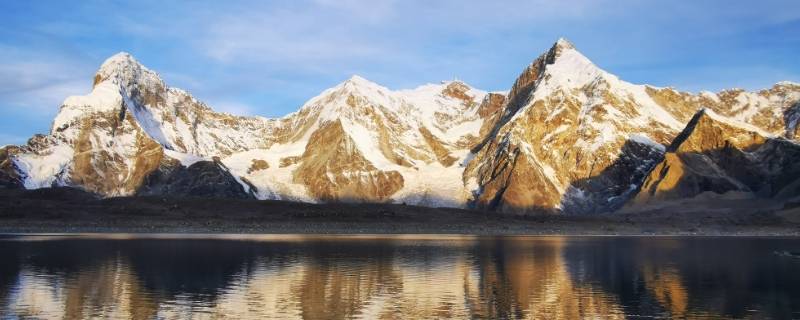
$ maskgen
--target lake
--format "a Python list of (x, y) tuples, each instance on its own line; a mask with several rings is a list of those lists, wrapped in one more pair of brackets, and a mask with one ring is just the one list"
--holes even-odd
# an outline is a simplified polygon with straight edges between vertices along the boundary
[(493, 319), (668, 318), (800, 318), (800, 259), (791, 253), (800, 251), (800, 238), (686, 237), (479, 237), (457, 236), (253, 236), (121, 235), (3, 236), (0, 240), (0, 319), (29, 318), (56, 319), (94, 318), (147, 319), (225, 318), (292, 319), (390, 319), (489, 318)]

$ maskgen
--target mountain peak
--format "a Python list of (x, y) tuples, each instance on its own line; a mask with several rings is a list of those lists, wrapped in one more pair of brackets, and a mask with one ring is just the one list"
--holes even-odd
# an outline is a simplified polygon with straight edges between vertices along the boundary
[(105, 60), (99, 68), (98, 73), (109, 73), (128, 66), (142, 66), (130, 53), (124, 51), (113, 55)]
[(391, 94), (391, 90), (357, 75), (352, 75), (351, 77), (331, 88), (327, 89), (315, 97), (309, 100), (305, 103), (303, 109), (307, 106), (313, 106), (321, 104), (330, 105), (337, 105), (331, 101), (337, 101), (343, 105), (350, 104), (347, 101), (353, 97), (360, 97), (373, 102), (384, 105), (390, 104), (387, 100)]
[(369, 80), (358, 75), (353, 74), (351, 77), (344, 81), (344, 84), (365, 85), (369, 86), (372, 85), (377, 85), (377, 84)]
[(571, 78), (577, 78), (575, 73), (581, 73), (577, 75), (581, 77), (587, 75), (598, 74), (600, 73), (590, 60), (577, 51), (572, 43), (566, 39), (562, 37), (555, 42), (550, 49), (537, 57), (531, 64), (527, 66), (517, 78), (507, 96), (507, 105), (508, 115), (513, 115), (529, 101), (531, 96), (536, 90), (541, 83), (546, 81), (539, 80), (555, 76), (554, 85), (558, 86), (564, 83), (572, 85)]
[(556, 62), (561, 55), (566, 52), (574, 51), (581, 55), (577, 50), (574, 44), (565, 38), (562, 37), (557, 40), (545, 54), (547, 64), (551, 64)]
[(337, 86), (339, 88), (344, 90), (348, 92), (368, 90), (369, 91), (389, 91), (388, 89), (376, 83), (362, 77), (358, 75), (352, 75), (352, 76)]
[(109, 57), (106, 61), (115, 60), (131, 60), (136, 61), (132, 54), (128, 52), (124, 51), (121, 51)]
[(553, 46), (553, 48), (573, 49), (575, 49), (575, 48), (574, 44), (567, 39), (563, 37), (560, 37)]
[(144, 66), (128, 52), (120, 52), (105, 60), (96, 73), (94, 80), (94, 86), (106, 80), (113, 80), (123, 85), (128, 86), (138, 82), (145, 85), (158, 84), (164, 84), (156, 72), (150, 70)]
[(570, 55), (585, 61), (589, 62), (589, 59), (584, 56), (583, 54), (578, 51), (574, 44), (565, 38), (561, 37), (563, 38), (559, 38), (545, 54), (547, 64), (553, 64), (557, 62), (564, 54), (569, 53)]
[(534, 62), (533, 66), (537, 67), (539, 74), (537, 78), (542, 77), (544, 81), (538, 82), (536, 90), (539, 95), (546, 95), (559, 88), (580, 88), (600, 77), (606, 77), (610, 75), (599, 68), (589, 59), (577, 50), (574, 45), (564, 38), (560, 38), (547, 53), (541, 56)]

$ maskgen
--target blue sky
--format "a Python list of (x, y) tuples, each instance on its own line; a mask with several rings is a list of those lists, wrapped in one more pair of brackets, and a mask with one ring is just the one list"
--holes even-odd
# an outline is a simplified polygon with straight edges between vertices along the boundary
[(410, 88), (425, 83), (457, 78), (484, 90), (507, 90), (519, 72), (561, 36), (568, 38), (596, 64), (626, 80), (693, 91), (739, 87), (758, 90), (781, 80), (800, 81), (800, 0), (777, 1), (646, 1), (636, 0), (560, 1), (374, 0), (244, 1), (86, 1), (1, 1), (0, 6), (0, 144), (22, 143), (34, 133), (46, 133), (60, 103), (68, 96), (88, 93), (94, 72), (106, 58), (120, 51), (128, 51), (144, 64), (160, 73), (169, 85), (186, 89), (216, 109), (234, 113), (277, 117), (295, 110), (306, 100), (355, 73), (393, 89)]

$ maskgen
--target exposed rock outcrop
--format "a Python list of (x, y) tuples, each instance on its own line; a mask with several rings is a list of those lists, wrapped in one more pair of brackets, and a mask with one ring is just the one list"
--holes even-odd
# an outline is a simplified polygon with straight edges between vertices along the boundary
[(683, 122), (688, 122), (696, 111), (702, 108), (707, 108), (727, 118), (753, 125), (773, 135), (794, 139), (797, 128), (797, 121), (800, 117), (800, 84), (788, 82), (781, 82), (768, 89), (761, 90), (756, 92), (750, 92), (740, 89), (725, 90), (718, 93), (702, 92), (696, 95), (684, 92), (680, 92), (670, 88), (660, 88), (648, 87), (647, 92), (650, 97)]
[(479, 137), (487, 137), (490, 131), (497, 126), (498, 122), (502, 116), (504, 111), (503, 107), (506, 103), (506, 97), (504, 94), (496, 93), (488, 93), (478, 108), (478, 115), (485, 120), (479, 132)]
[(163, 148), (143, 132), (132, 118), (131, 114), (123, 106), (121, 112), (97, 113), (81, 118), (64, 129), (77, 131), (77, 139), (73, 141), (74, 155), (69, 167), (68, 180), (68, 185), (80, 186), (85, 190), (99, 194), (116, 195), (129, 195), (135, 192), (141, 185), (145, 177), (157, 168), (163, 157)]
[(158, 195), (187, 197), (242, 198), (254, 198), (255, 191), (244, 187), (218, 160), (210, 161), (199, 161), (186, 167), (176, 160), (167, 158), (159, 165), (158, 169), (149, 174), (136, 194), (146, 196), (160, 196)]
[[(479, 136), (479, 130), (487, 120), (477, 113), (486, 94), (457, 81), (426, 85), (412, 90), (393, 91), (362, 78), (355, 76), (309, 100), (298, 112), (277, 121), (293, 125), (291, 137), (266, 147), (233, 154), (221, 159), (234, 172), (254, 184), (259, 189), (259, 198), (313, 201), (390, 201), (432, 205), (463, 206), (470, 195), (461, 178), (462, 169), (458, 164), (463, 163)], [(269, 168), (255, 171), (250, 169), (253, 159), (263, 160), (270, 164)]]
[(269, 165), (267, 161), (260, 159), (252, 159), (250, 168), (248, 169), (248, 173), (251, 174), (254, 172), (261, 170), (269, 169)]
[(639, 205), (658, 201), (690, 198), (705, 192), (722, 193), (734, 191), (751, 193), (760, 197), (774, 197), (787, 198), (800, 195), (800, 145), (782, 138), (771, 137), (768, 133), (759, 128), (723, 117), (708, 109), (703, 109), (695, 114), (684, 130), (669, 147), (663, 161), (654, 168), (643, 184), (641, 190), (631, 205)]
[(14, 146), (5, 146), (0, 149), (0, 187), (7, 188), (22, 188), (23, 186), (21, 178), (19, 177), (18, 170), (14, 166), (12, 159), (13, 154), (18, 151), (18, 148)]
[(325, 201), (385, 201), (390, 196), (403, 187), (403, 177), (398, 171), (383, 171), (379, 170), (369, 162), (357, 148), (354, 141), (346, 134), (340, 121), (336, 121), (325, 125), (313, 134), (302, 157), (302, 163), (294, 172), (294, 179), (308, 186), (309, 192), (318, 199)]

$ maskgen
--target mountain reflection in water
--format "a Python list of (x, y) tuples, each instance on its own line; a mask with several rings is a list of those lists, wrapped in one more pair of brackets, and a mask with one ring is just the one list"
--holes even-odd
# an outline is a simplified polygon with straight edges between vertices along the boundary
[(648, 316), (690, 318), (719, 317), (800, 318), (800, 260), (774, 253), (800, 249), (799, 239), (731, 238), (556, 237), (427, 237), (423, 236), (349, 237), (295, 236), (246, 237), (21, 237), (0, 238), (0, 318), (96, 318), (151, 319), (155, 318), (396, 319), (465, 318), (541, 319), (624, 318)]

